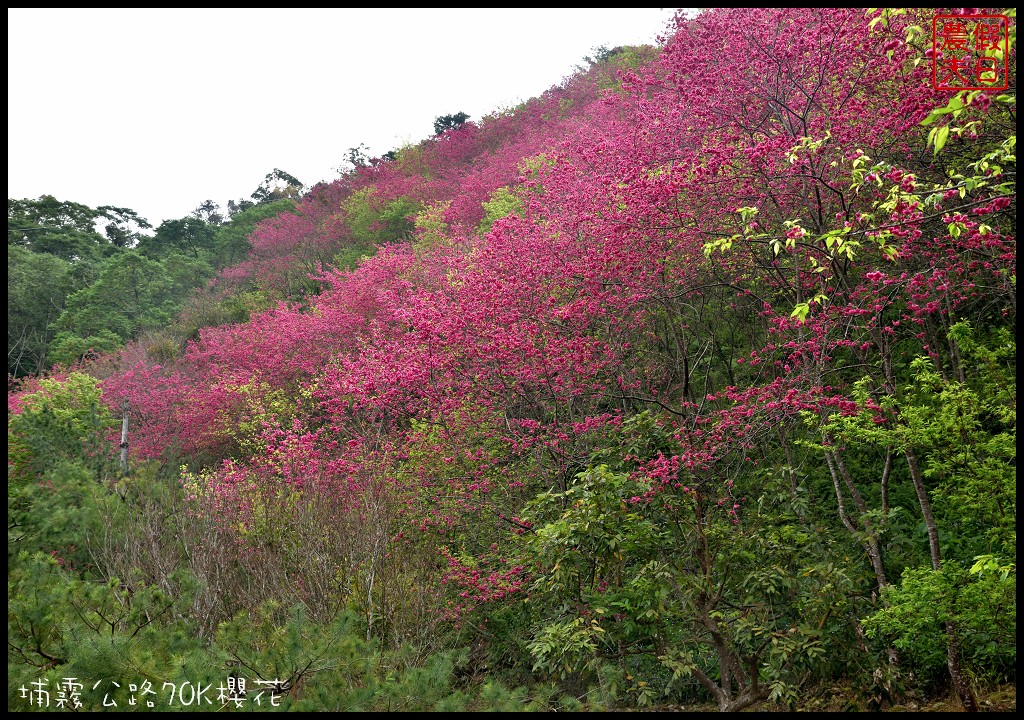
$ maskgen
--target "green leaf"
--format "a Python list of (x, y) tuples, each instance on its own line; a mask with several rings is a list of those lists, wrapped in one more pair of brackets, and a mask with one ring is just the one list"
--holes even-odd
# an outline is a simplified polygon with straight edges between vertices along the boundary
[(949, 102), (946, 107), (934, 109), (920, 124), (924, 126), (932, 124), (942, 116), (952, 113), (957, 113), (963, 109), (963, 102), (960, 94), (956, 94)]

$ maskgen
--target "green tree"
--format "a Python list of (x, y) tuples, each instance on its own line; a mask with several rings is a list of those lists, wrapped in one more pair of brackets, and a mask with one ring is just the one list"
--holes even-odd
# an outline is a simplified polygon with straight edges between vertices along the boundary
[(68, 297), (65, 309), (52, 326), (58, 332), (50, 346), (51, 359), (55, 362), (74, 362), (90, 352), (106, 352), (136, 336), (141, 330), (168, 327), (190, 291), (212, 275), (212, 268), (206, 261), (189, 254), (173, 252), (159, 260), (153, 260), (134, 250), (128, 250), (102, 264), (96, 281)]
[(224, 222), (224, 217), (220, 210), (220, 206), (212, 200), (208, 199), (200, 204), (191, 214), (191, 216), (202, 220), (208, 224), (216, 227), (220, 225)]
[(292, 175), (278, 168), (275, 169), (266, 175), (264, 180), (251, 196), (252, 200), (258, 205), (270, 203), (285, 198), (296, 200), (301, 196), (304, 189), (304, 184)]
[(8, 245), (8, 373), (16, 377), (42, 372), (49, 366), (48, 347), (56, 333), (50, 326), (62, 313), (68, 296), (81, 288), (89, 278), (91, 266), (73, 263), (48, 253), (34, 253), (24, 247)]
[[(897, 449), (907, 456), (928, 539), (930, 565), (906, 569), (899, 583), (882, 590), (887, 606), (864, 621), (873, 635), (891, 640), (926, 678), (936, 679), (948, 668), (958, 692), (970, 702), (966, 676), (993, 673), (1004, 677), (1015, 661), (1015, 633), (1003, 631), (1015, 625), (1015, 593), (1016, 527), (1015, 340), (1004, 328), (981, 343), (968, 323), (960, 322), (950, 328), (950, 339), (957, 347), (965, 371), (963, 380), (943, 377), (928, 356), (911, 362), (912, 379), (902, 390), (900, 400), (890, 397), (880, 403), (891, 421), (878, 425), (872, 412), (832, 422), (839, 438), (850, 444), (858, 443)], [(991, 564), (1007, 570), (1001, 575), (982, 572)]]
[(81, 542), (83, 527), (97, 519), (81, 513), (81, 509), (93, 486), (100, 485), (113, 476), (113, 445), (109, 438), (116, 423), (100, 397), (100, 391), (94, 379), (81, 373), (73, 373), (64, 380), (41, 379), (39, 390), (22, 399), (20, 411), (8, 417), (8, 536), (9, 558), (25, 550), (32, 552), (58, 550), (80, 564), (87, 562), (88, 556)]
[(645, 477), (628, 458), (651, 458), (670, 450), (672, 439), (646, 412), (625, 421), (621, 438), (611, 437), (594, 456), (592, 464), (564, 491), (540, 495), (526, 514), (534, 523), (533, 532), (524, 535), (525, 566), (536, 568), (533, 595), (542, 606), (530, 645), (536, 669), (562, 677), (601, 678), (610, 700), (629, 697), (641, 705), (673, 700), (696, 680), (723, 710), (739, 710), (766, 699), (794, 703), (800, 686), (826, 661), (826, 631), (830, 618), (844, 603), (855, 582), (835, 561), (825, 540), (813, 526), (804, 492), (793, 490), (784, 474), (739, 479), (735, 485), (681, 472), (678, 485)]
[(142, 218), (134, 211), (130, 209), (111, 206), (102, 206), (97, 209), (98, 219), (101, 223), (105, 219), (104, 234), (110, 243), (120, 248), (134, 248), (145, 235), (144, 230), (151, 230), (152, 226), (146, 219)]
[[(17, 245), (38, 253), (47, 253), (68, 261), (96, 260), (117, 252), (119, 245), (96, 230), (96, 223), (102, 219), (109, 219), (105, 213), (82, 204), (68, 201), (60, 201), (49, 195), (44, 195), (36, 200), (22, 200), (8, 199), (8, 245)], [(106, 209), (113, 216), (112, 209)]]
[(439, 135), (448, 130), (457, 129), (470, 119), (471, 116), (461, 111), (459, 113), (440, 116), (434, 119), (434, 134)]
[(344, 175), (351, 170), (366, 167), (370, 165), (372, 161), (368, 154), (369, 147), (361, 143), (354, 147), (348, 148), (345, 154), (343, 163), (337, 169), (340, 175)]
[(206, 258), (212, 250), (216, 227), (197, 216), (190, 216), (162, 222), (153, 237), (146, 237), (141, 240), (137, 249), (143, 254), (153, 259), (159, 259), (175, 252), (190, 255), (195, 259)]

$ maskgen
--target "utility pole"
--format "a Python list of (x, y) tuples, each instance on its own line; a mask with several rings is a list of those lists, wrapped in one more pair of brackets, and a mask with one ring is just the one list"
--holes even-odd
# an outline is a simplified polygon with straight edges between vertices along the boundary
[(122, 404), (123, 415), (120, 448), (120, 469), (123, 474), (127, 474), (129, 469), (128, 462), (128, 429), (129, 401), (125, 397)]

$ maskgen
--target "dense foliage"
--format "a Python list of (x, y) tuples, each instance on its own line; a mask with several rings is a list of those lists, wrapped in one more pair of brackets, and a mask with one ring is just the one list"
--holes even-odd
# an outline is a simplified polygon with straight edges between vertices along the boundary
[[(604, 50), (570, 79), (518, 107), (470, 123), (464, 113), (438, 118), (434, 134), (295, 197), (269, 194), (218, 227), (197, 216), (165, 224), (135, 244), (88, 240), (91, 257), (110, 256), (85, 274), (86, 253), (9, 245), (9, 260), (24, 274), (51, 272), (71, 289), (58, 315), (25, 297), (24, 356), (43, 369), (42, 344), (63, 360), (81, 360), (86, 349), (111, 351), (75, 369), (23, 380), (9, 395), (9, 706), (25, 707), (21, 687), (73, 677), (120, 682), (108, 697), (127, 704), (129, 682), (221, 684), (270, 681), (283, 708), (320, 710), (599, 709), (669, 703), (795, 707), (839, 684), (862, 709), (953, 691), (969, 710), (980, 687), (1015, 680), (1015, 69), (1008, 90), (953, 93), (933, 89), (927, 44), (933, 11), (725, 9), (678, 17), (660, 46)], [(128, 418), (129, 469), (117, 467), (122, 416)], [(88, 709), (102, 707), (102, 693), (84, 694)]]

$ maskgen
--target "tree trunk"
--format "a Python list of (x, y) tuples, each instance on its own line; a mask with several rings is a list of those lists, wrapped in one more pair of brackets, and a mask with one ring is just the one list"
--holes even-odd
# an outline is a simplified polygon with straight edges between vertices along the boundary
[[(944, 630), (947, 640), (947, 666), (956, 692), (965, 710), (971, 712), (977, 712), (979, 708), (972, 689), (962, 670), (961, 663), (961, 649), (955, 620), (944, 622)], [(905, 452), (911, 476), (919, 502), (928, 533), (930, 554), (933, 570), (937, 572), (941, 571), (941, 552), (936, 525), (919, 465), (915, 453), (909, 447)]]

